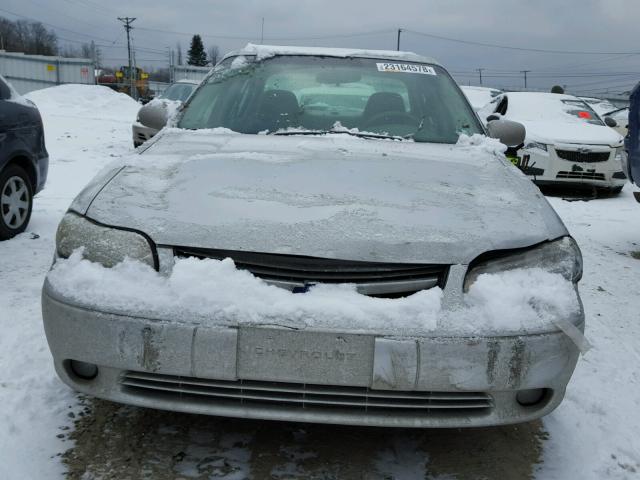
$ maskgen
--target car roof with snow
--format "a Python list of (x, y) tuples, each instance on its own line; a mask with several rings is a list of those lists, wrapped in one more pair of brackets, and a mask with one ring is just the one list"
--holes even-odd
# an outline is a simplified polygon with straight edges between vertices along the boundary
[(622, 137), (612, 129), (606, 126), (591, 107), (584, 100), (571, 95), (542, 92), (508, 92), (496, 98), (489, 104), (481, 110), (480, 115), (485, 116), (495, 111), (504, 114), (507, 119), (523, 123), (527, 131), (527, 139), (549, 143), (561, 142), (572, 143), (618, 145), (622, 142)]
[(511, 99), (513, 98), (522, 101), (530, 101), (534, 102), (539, 101), (550, 101), (575, 100), (582, 100), (572, 95), (564, 94), (560, 94), (544, 92), (509, 92), (505, 94)]
[(302, 56), (319, 56), (343, 58), (371, 58), (395, 61), (406, 61), (439, 65), (441, 64), (433, 58), (422, 56), (412, 52), (384, 50), (351, 49), (343, 48), (306, 47), (290, 46), (257, 45), (249, 43), (244, 48), (227, 54), (223, 59), (239, 56), (256, 56), (258, 60), (269, 58), (275, 56), (289, 55)]
[(463, 92), (475, 110), (479, 110), (489, 103), (494, 98), (503, 93), (501, 90), (486, 87), (474, 86), (465, 86), (461, 85), (460, 87)]
[[(491, 103), (497, 105), (506, 96), (508, 99), (507, 116), (523, 120), (551, 119), (569, 121), (576, 121), (580, 119), (578, 115), (564, 115), (559, 118), (558, 114), (565, 114), (577, 108), (584, 110), (589, 113), (593, 112), (592, 108), (583, 100), (572, 95), (541, 92), (509, 92), (497, 98)], [(581, 119), (591, 120), (591, 118), (586, 116)]]

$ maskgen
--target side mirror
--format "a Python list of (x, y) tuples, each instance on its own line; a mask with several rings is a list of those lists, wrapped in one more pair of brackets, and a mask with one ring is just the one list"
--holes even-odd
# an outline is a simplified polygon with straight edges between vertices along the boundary
[(486, 117), (486, 121), (489, 122), (499, 120), (503, 117), (502, 116), (500, 113), (493, 113)]
[(606, 116), (605, 118), (604, 116), (604, 123), (609, 127), (614, 128), (618, 126), (618, 123), (614, 118)]
[(147, 104), (140, 109), (138, 113), (138, 118), (141, 124), (156, 130), (161, 130), (166, 124), (168, 120), (168, 113), (165, 104), (162, 102), (153, 102)]
[(487, 129), (490, 137), (498, 139), (502, 143), (511, 148), (520, 146), (525, 142), (526, 130), (523, 124), (508, 120), (499, 119), (490, 121), (487, 125)]

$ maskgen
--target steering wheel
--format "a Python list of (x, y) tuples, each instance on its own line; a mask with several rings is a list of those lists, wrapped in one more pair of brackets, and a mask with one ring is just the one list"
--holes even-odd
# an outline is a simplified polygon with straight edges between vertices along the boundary
[(384, 112), (372, 116), (363, 124), (363, 128), (379, 125), (398, 124), (416, 126), (419, 124), (420, 120), (416, 117), (406, 112), (394, 111)]

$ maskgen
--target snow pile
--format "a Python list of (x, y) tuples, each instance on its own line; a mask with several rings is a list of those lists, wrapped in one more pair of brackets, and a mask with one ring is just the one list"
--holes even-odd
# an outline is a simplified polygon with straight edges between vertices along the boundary
[(553, 326), (558, 316), (567, 317), (580, 308), (573, 285), (560, 276), (537, 269), (518, 270), (497, 274), (483, 274), (472, 286), (463, 304), (451, 312), (442, 310), (443, 291), (439, 288), (421, 291), (408, 297), (396, 299), (374, 298), (358, 294), (354, 284), (318, 284), (304, 294), (296, 294), (268, 284), (246, 271), (236, 269), (232, 259), (218, 260), (177, 259), (171, 274), (165, 277), (138, 261), (128, 259), (110, 269), (82, 258), (82, 253), (79, 249), (68, 259), (59, 259), (47, 278), (54, 291), (81, 304), (141, 316), (176, 319), (199, 319), (218, 323), (283, 324), (297, 328), (316, 328), (388, 331), (394, 333), (410, 331), (428, 332), (446, 328), (448, 332), (464, 334), (498, 331), (502, 332), (538, 330)]
[(39, 109), (53, 113), (58, 112), (86, 118), (99, 118), (103, 120), (124, 120), (134, 117), (141, 106), (126, 94), (117, 92), (107, 87), (94, 85), (66, 84), (28, 93), (26, 97), (37, 105)]
[[(225, 127), (213, 127), (215, 128), (196, 129), (192, 130), (188, 130), (188, 134), (191, 136), (197, 136), (208, 137), (214, 135), (241, 135), (240, 133)], [(183, 136), (187, 131), (184, 129), (176, 127), (167, 127), (163, 130), (163, 134), (168, 135), (174, 135)]]
[(507, 151), (507, 147), (498, 140), (479, 134), (474, 134), (470, 136), (461, 133), (455, 146), (460, 147), (474, 149), (491, 154), (501, 156)]
[[(568, 335), (584, 354), (589, 350), (590, 345), (583, 335), (569, 320), (581, 307), (573, 284), (558, 274), (553, 274), (539, 268), (532, 268), (525, 270), (515, 270), (503, 272), (499, 274), (482, 274), (471, 287), (465, 301), (467, 308), (462, 313), (466, 319), (464, 324), (471, 322), (480, 331), (512, 331), (515, 323), (531, 330), (543, 330), (550, 325), (554, 325)], [(454, 332), (461, 322), (459, 318), (455, 317), (447, 323)]]
[(256, 323), (285, 322), (300, 326), (313, 322), (314, 326), (330, 327), (351, 325), (355, 328), (382, 328), (390, 322), (401, 322), (415, 327), (425, 326), (429, 329), (435, 328), (436, 315), (440, 308), (441, 289), (431, 289), (397, 301), (366, 297), (357, 293), (353, 285), (318, 285), (302, 296), (277, 287), (268, 285), (248, 272), (236, 269), (232, 259), (218, 260), (177, 259), (171, 275), (164, 277), (140, 262), (128, 259), (110, 269), (83, 259), (80, 251), (76, 251), (68, 260), (59, 260), (47, 277), (55, 291), (79, 302), (107, 306), (112, 310), (156, 315), (170, 318), (207, 317), (220, 322)]

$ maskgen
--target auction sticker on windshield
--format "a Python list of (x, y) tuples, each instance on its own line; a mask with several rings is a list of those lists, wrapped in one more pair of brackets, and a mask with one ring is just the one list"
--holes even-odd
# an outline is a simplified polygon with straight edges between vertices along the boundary
[(378, 71), (385, 72), (410, 73), (414, 73), (432, 75), (436, 75), (435, 69), (429, 66), (423, 65), (408, 64), (398, 63), (376, 63)]

